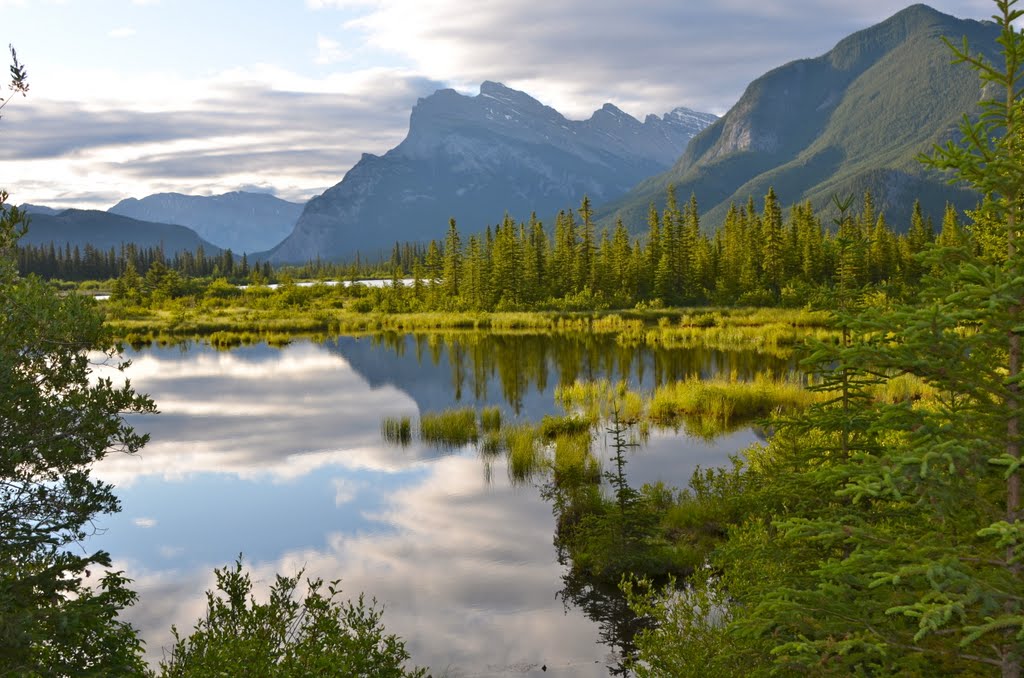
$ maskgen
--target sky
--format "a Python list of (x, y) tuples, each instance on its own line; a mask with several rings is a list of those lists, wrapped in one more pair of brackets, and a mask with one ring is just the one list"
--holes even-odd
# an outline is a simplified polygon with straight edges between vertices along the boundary
[[(640, 119), (682, 106), (723, 115), (738, 99), (749, 82), (778, 65), (824, 53), (843, 37), (887, 18), (906, 6), (906, 0), (718, 0), (714, 3), (683, 0), (475, 0), (0, 0), (0, 45), (13, 44), (29, 75), (30, 91), (0, 110), (0, 183), (14, 203), (106, 209), (121, 199), (171, 191), (209, 196), (235, 190), (263, 191), (300, 203), (339, 182), (364, 153), (382, 154), (403, 140), (415, 101), (445, 87), (474, 96), (483, 80), (494, 80), (528, 93), (572, 119), (584, 119), (608, 101)], [(990, 0), (937, 0), (932, 7), (961, 18), (987, 19), (996, 7)]]

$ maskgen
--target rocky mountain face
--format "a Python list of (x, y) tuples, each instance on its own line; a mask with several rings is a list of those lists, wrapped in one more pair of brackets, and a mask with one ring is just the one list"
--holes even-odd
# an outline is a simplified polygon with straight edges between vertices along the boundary
[(230, 249), (236, 253), (261, 251), (266, 250), (281, 242), (292, 230), (303, 208), (303, 204), (285, 201), (268, 194), (238, 191), (214, 196), (196, 196), (173, 193), (154, 194), (141, 199), (130, 198), (122, 201), (110, 208), (109, 212), (145, 221), (182, 225), (189, 227), (205, 239), (225, 249)]
[(944, 177), (924, 169), (916, 157), (956, 135), (956, 125), (965, 112), (975, 111), (982, 93), (976, 73), (966, 66), (951, 64), (951, 54), (942, 37), (959, 44), (965, 35), (974, 49), (991, 52), (998, 30), (993, 23), (952, 18), (924, 5), (913, 5), (877, 25), (851, 35), (821, 57), (795, 61), (771, 71), (750, 84), (736, 106), (697, 136), (670, 170), (649, 179), (598, 211), (605, 224), (620, 218), (634, 229), (643, 229), (649, 203), (664, 204), (666, 190), (671, 184), (682, 201), (695, 194), (704, 214), (704, 225), (713, 228), (720, 223), (731, 202), (742, 206), (750, 196), (759, 202), (772, 186), (784, 205), (808, 200), (822, 208), (835, 195), (874, 193), (875, 204), (886, 211), (891, 224), (908, 222), (912, 202), (919, 197), (925, 210), (939, 219), (947, 199), (962, 208), (973, 206), (978, 196), (947, 185)]
[(84, 248), (87, 244), (101, 250), (118, 249), (124, 244), (133, 244), (140, 248), (151, 248), (162, 247), (166, 255), (170, 256), (179, 251), (193, 251), (202, 246), (208, 255), (221, 251), (217, 246), (201, 238), (193, 231), (185, 226), (142, 221), (98, 210), (67, 209), (55, 214), (29, 211), (31, 219), (28, 231), (20, 240), (20, 244), (66, 246)]
[(413, 109), (407, 139), (383, 156), (365, 154), (341, 182), (307, 204), (291, 235), (269, 253), (271, 262), (302, 262), (313, 258), (344, 259), (359, 253), (370, 260), (389, 253), (395, 241), (425, 241), (444, 236), (449, 218), (455, 218), (464, 232), (477, 232), (501, 220), (506, 212), (525, 220), (532, 211), (545, 220), (563, 209), (577, 206), (585, 194), (596, 204), (623, 194), (640, 180), (667, 169), (694, 135), (715, 120), (715, 116), (679, 108), (661, 117), (650, 115), (642, 123), (608, 103), (586, 120), (574, 122), (522, 92), (491, 82), (484, 82), (478, 96), (468, 97), (446, 89), (420, 100)]

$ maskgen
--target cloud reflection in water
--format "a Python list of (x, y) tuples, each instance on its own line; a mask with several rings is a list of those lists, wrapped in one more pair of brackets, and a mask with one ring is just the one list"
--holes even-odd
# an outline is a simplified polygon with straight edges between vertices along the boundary
[[(134, 580), (142, 599), (126, 616), (142, 630), (151, 660), (159, 660), (172, 623), (187, 630), (204, 611), (204, 591), (214, 585), (212, 567), (227, 565), (242, 551), (260, 586), (267, 587), (277, 572), (341, 580), (344, 591), (355, 596), (362, 591), (384, 603), (387, 629), (404, 637), (416, 663), (454, 674), (512, 675), (513, 669), (544, 662), (561, 676), (606, 676), (596, 625), (577, 610), (567, 614), (557, 596), (562, 571), (552, 544), (553, 514), (534, 487), (511, 487), (504, 462), (495, 462), (490, 483), (473, 449), (444, 455), (424, 446), (389, 447), (380, 440), (380, 418), (386, 415), (418, 415), (416, 402), (397, 383), (371, 386), (344, 358), (310, 342), (282, 348), (253, 347), (222, 353), (203, 348), (146, 350), (132, 357), (131, 383), (154, 398), (163, 414), (133, 420), (136, 426), (152, 433), (152, 441), (137, 458), (114, 456), (97, 468), (101, 478), (115, 482), (125, 510), (103, 522), (106, 533), (95, 539)], [(638, 481), (686, 482), (695, 463), (715, 463), (753, 439), (747, 432), (730, 436), (726, 445), (712, 446), (686, 437), (656, 436), (649, 450), (633, 456)]]

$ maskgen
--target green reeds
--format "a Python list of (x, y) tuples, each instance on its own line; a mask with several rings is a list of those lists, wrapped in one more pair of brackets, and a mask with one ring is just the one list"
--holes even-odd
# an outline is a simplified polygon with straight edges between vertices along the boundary
[(883, 403), (892, 404), (904, 402), (933, 399), (939, 392), (935, 388), (916, 375), (908, 374), (903, 374), (890, 378), (880, 384), (875, 385), (870, 388), (870, 393), (875, 400)]
[(581, 484), (598, 484), (601, 479), (602, 468), (600, 460), (593, 455), (591, 445), (592, 440), (589, 432), (559, 435), (554, 441), (554, 458), (552, 468), (556, 486), (565, 487)]
[(385, 417), (381, 423), (381, 432), (385, 441), (391, 444), (400, 445), (404, 447), (409, 445), (412, 440), (412, 431), (411, 418), (408, 416), (400, 417)]
[(632, 424), (641, 420), (644, 415), (644, 397), (641, 393), (629, 390), (624, 382), (610, 383), (606, 378), (589, 382), (577, 382), (556, 388), (555, 397), (565, 410), (574, 412), (595, 426), (600, 420), (609, 420), (616, 416), (623, 423)]
[(570, 436), (588, 433), (594, 424), (592, 420), (579, 416), (572, 415), (566, 416), (559, 416), (545, 415), (539, 427), (539, 435), (546, 440), (553, 440), (561, 436)]
[(524, 424), (519, 424), (505, 428), (501, 433), (507, 449), (509, 477), (516, 482), (524, 482), (533, 477), (543, 466), (543, 456), (541, 448), (537, 440), (537, 432), (535, 428)]
[(481, 430), (486, 433), (495, 432), (500, 430), (502, 422), (502, 417), (500, 408), (496, 406), (483, 408), (480, 412), (480, 420)]
[[(712, 437), (769, 414), (776, 409), (799, 409), (824, 396), (807, 391), (799, 382), (771, 378), (767, 375), (758, 375), (752, 382), (745, 382), (721, 378), (707, 381), (693, 379), (666, 384), (655, 389), (653, 393), (644, 393), (628, 390), (624, 383), (610, 383), (606, 380), (574, 383), (556, 388), (556, 399), (564, 409), (592, 426), (617, 416), (620, 422), (638, 425), (642, 432), (650, 423), (661, 426), (678, 426), (684, 422), (692, 433), (706, 437)], [(554, 433), (558, 431), (559, 420), (553, 419), (548, 425)]]
[(425, 443), (445, 447), (460, 447), (477, 441), (479, 436), (477, 425), (477, 416), (474, 408), (463, 408), (459, 409), (450, 409), (437, 413), (423, 413), (420, 418), (420, 439)]
[(650, 399), (648, 416), (654, 423), (662, 425), (675, 425), (682, 419), (688, 417), (702, 424), (700, 428), (705, 429), (707, 424), (714, 423), (724, 427), (735, 421), (746, 422), (756, 418), (766, 416), (776, 409), (795, 409), (805, 407), (821, 397), (817, 394), (807, 391), (801, 384), (790, 381), (782, 381), (760, 376), (751, 382), (726, 381), (721, 379), (705, 381), (694, 379), (672, 383), (657, 388)]

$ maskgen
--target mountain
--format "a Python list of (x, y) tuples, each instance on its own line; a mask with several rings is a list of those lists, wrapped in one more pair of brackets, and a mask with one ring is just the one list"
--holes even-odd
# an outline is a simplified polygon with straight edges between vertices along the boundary
[(160, 193), (140, 199), (125, 199), (110, 208), (108, 212), (146, 221), (182, 225), (191, 228), (203, 238), (221, 247), (240, 253), (266, 250), (281, 242), (291, 231), (303, 208), (302, 204), (285, 201), (268, 194), (245, 192), (233, 192), (214, 196), (193, 196), (176, 193)]
[(122, 244), (133, 243), (142, 248), (162, 246), (167, 255), (184, 250), (194, 250), (202, 246), (208, 254), (219, 252), (220, 248), (201, 238), (193, 231), (184, 226), (142, 221), (98, 210), (67, 209), (56, 215), (34, 212), (31, 216), (28, 232), (18, 241), (24, 245), (48, 245), (52, 242), (57, 247), (69, 246), (84, 248), (87, 244), (99, 249), (119, 248)]
[(998, 29), (993, 23), (953, 18), (924, 5), (913, 5), (879, 24), (845, 38), (824, 56), (792, 62), (769, 72), (751, 83), (735, 106), (691, 141), (685, 152), (670, 170), (643, 182), (621, 198), (604, 206), (598, 213), (605, 224), (620, 218), (633, 228), (643, 228), (649, 203), (663, 205), (667, 186), (674, 185), (680, 201), (696, 194), (707, 227), (720, 224), (731, 202), (742, 206), (750, 196), (759, 202), (772, 185), (784, 205), (810, 200), (817, 206), (827, 206), (832, 195), (860, 195), (871, 189), (876, 206), (886, 210), (892, 224), (908, 222), (912, 201), (919, 197), (925, 210), (939, 219), (947, 199), (961, 208), (974, 206), (978, 196), (946, 184), (943, 176), (924, 169), (916, 160), (917, 155), (952, 137), (963, 114), (976, 109), (981, 93), (977, 73), (963, 65), (951, 65), (951, 52), (941, 39), (945, 36), (958, 44), (965, 35), (973, 48), (992, 58)]
[(57, 209), (45, 206), (36, 205), (27, 203), (24, 203), (18, 207), (23, 211), (31, 215), (39, 214), (50, 215), (56, 215), (63, 211), (62, 209)]
[(348, 258), (358, 251), (370, 258), (388, 254), (396, 241), (423, 241), (444, 236), (450, 216), (455, 218), (464, 232), (476, 232), (500, 220), (506, 211), (522, 220), (535, 210), (541, 218), (551, 217), (559, 210), (578, 205), (585, 193), (596, 203), (621, 195), (642, 179), (669, 167), (692, 137), (716, 117), (680, 108), (661, 117), (650, 115), (642, 123), (608, 103), (586, 120), (573, 122), (528, 95), (493, 82), (483, 82), (478, 96), (468, 97), (446, 88), (418, 101), (412, 112), (407, 138), (383, 156), (364, 154), (342, 181), (308, 203), (290, 236), (268, 254), (272, 262), (301, 262), (318, 256), (327, 259)]

